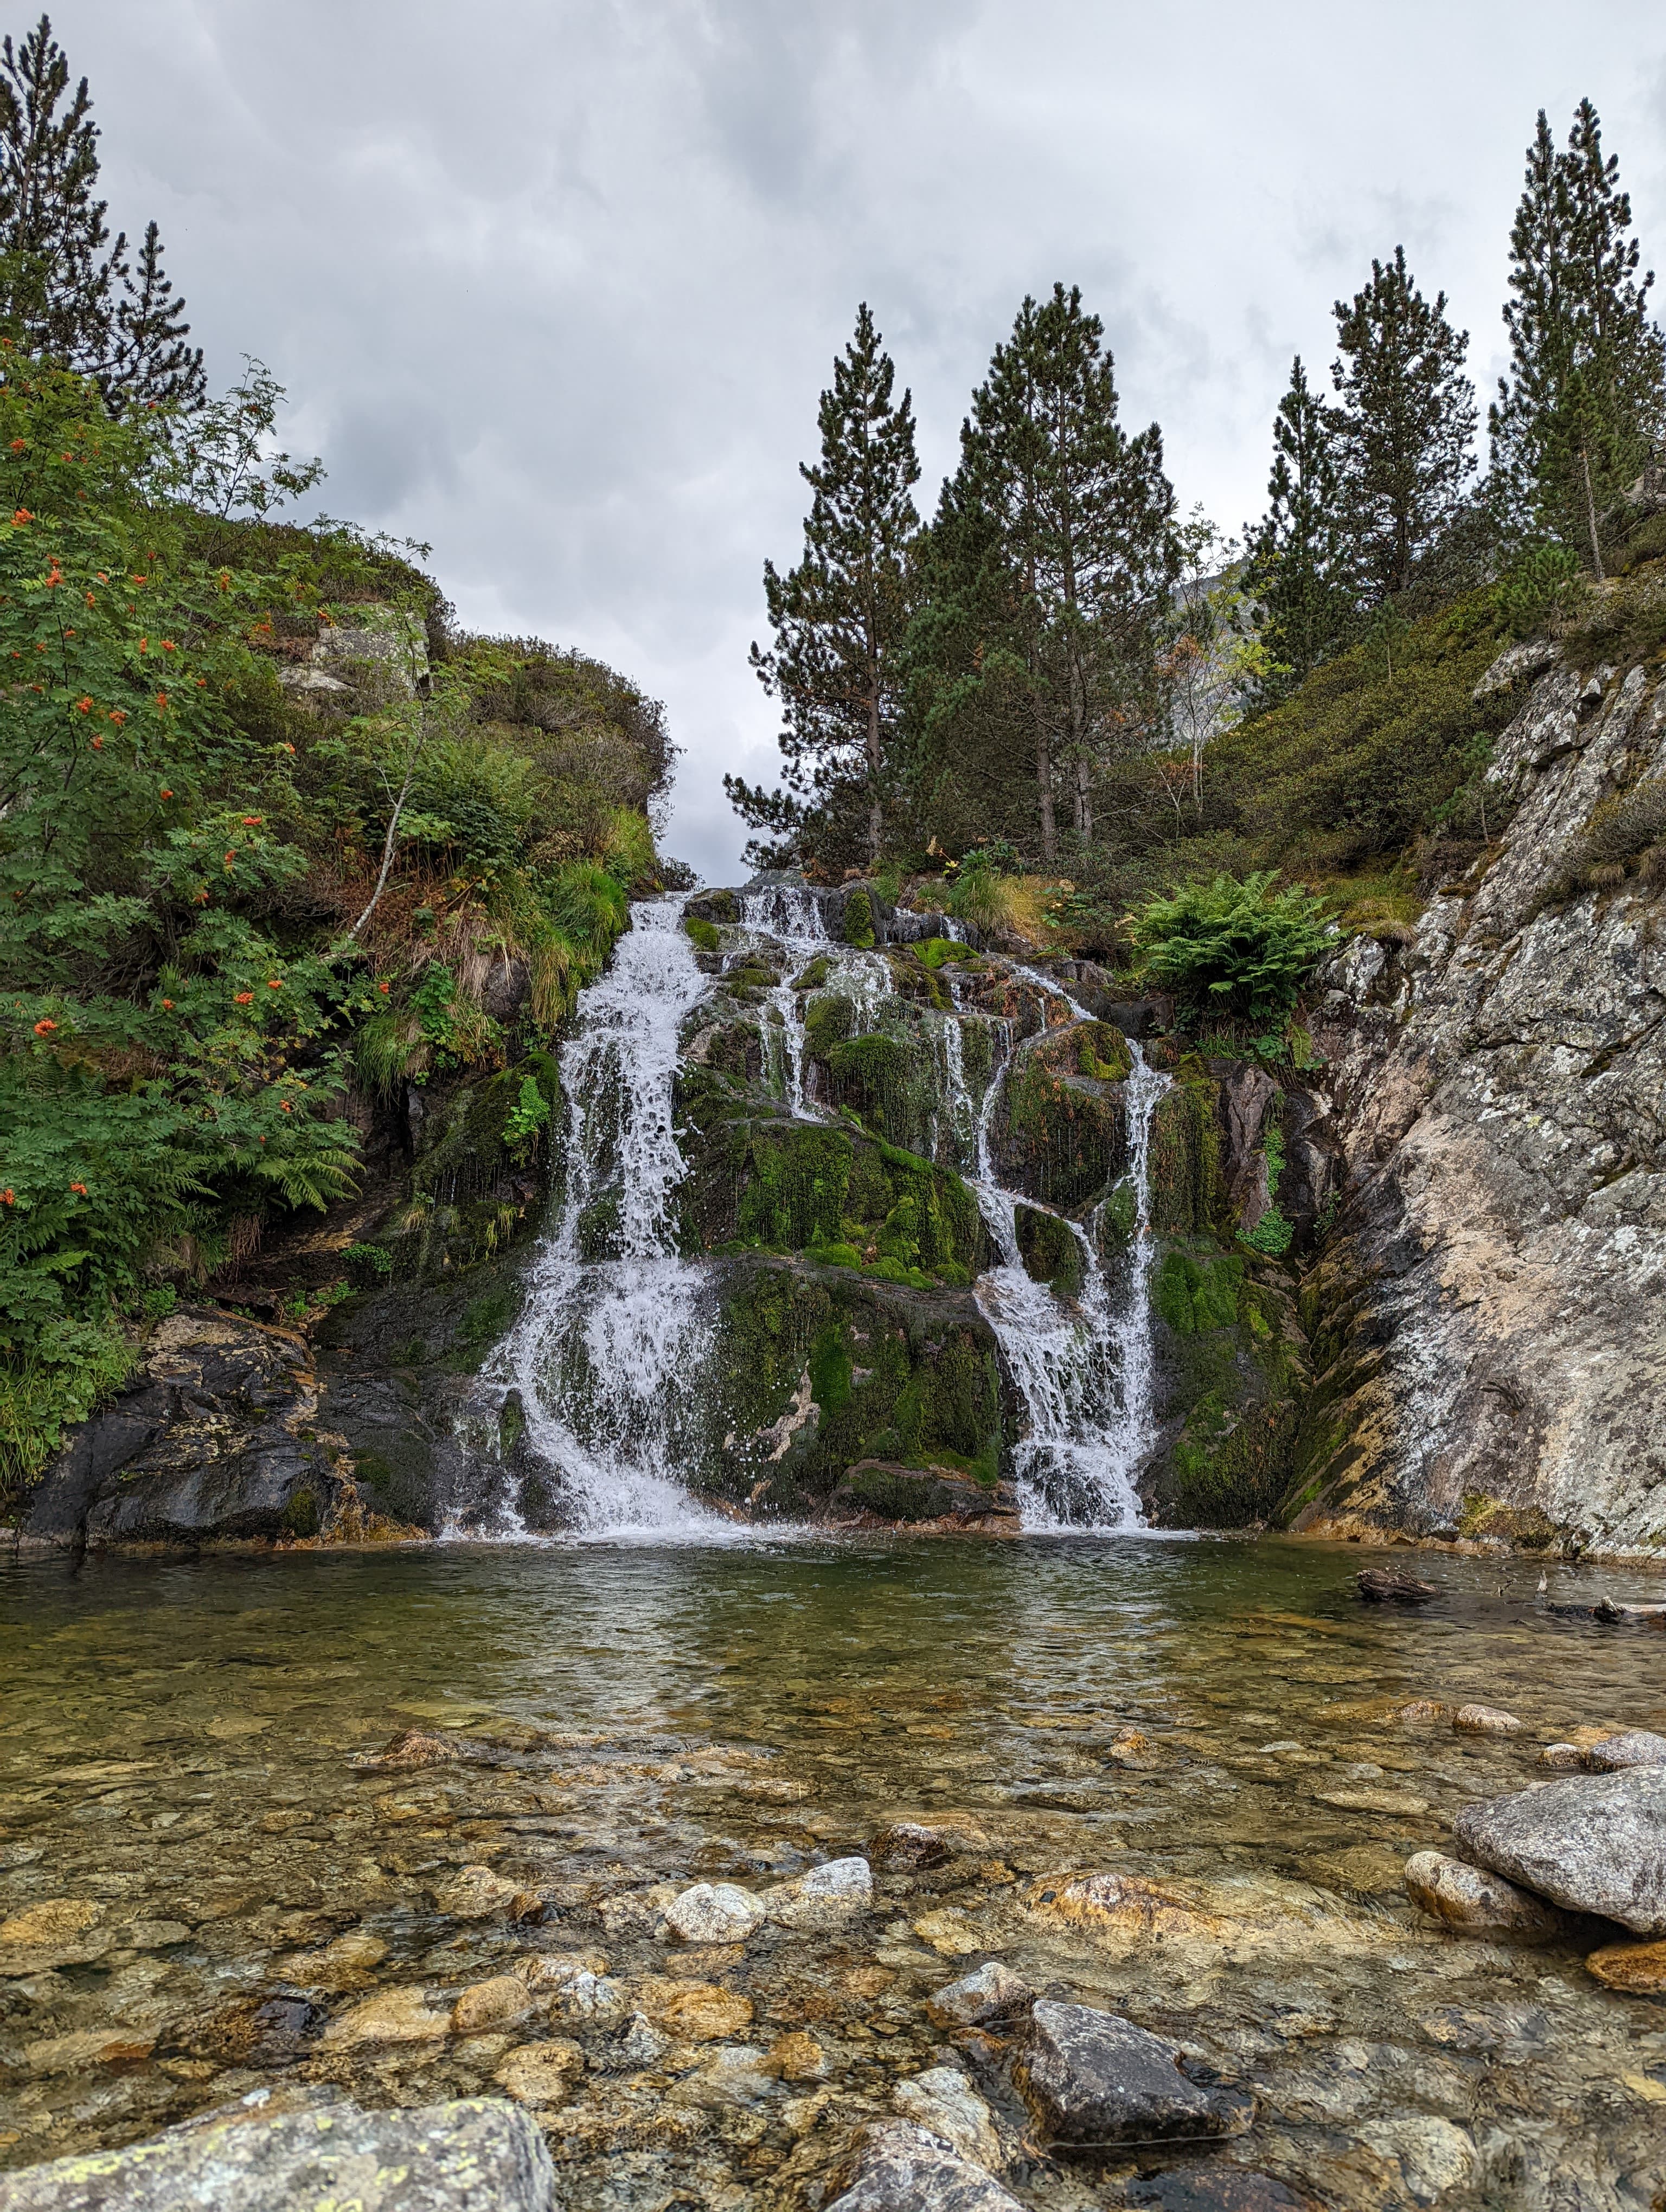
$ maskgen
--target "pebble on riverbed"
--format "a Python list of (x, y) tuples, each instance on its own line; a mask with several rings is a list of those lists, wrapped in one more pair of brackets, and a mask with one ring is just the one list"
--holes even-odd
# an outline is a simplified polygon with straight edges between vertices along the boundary
[(1666, 1941), (1609, 1945), (1590, 1954), (1584, 1961), (1588, 1970), (1602, 1984), (1626, 1994), (1666, 1997)]
[(934, 2134), (909, 2121), (898, 2119), (865, 2130), (840, 2178), (848, 2184), (824, 2212), (1019, 2212), (1025, 2209), (985, 2170), (958, 2154)]
[(976, 2027), (1021, 2011), (1034, 1995), (1027, 1982), (998, 1961), (992, 1961), (942, 1988), (927, 2000), (926, 2011), (933, 2024), (945, 2029)]

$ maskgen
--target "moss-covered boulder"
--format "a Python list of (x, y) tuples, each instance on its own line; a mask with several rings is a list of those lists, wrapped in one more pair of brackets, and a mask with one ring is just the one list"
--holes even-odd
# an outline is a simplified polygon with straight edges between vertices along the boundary
[(1032, 1206), (1021, 1205), (1015, 1209), (1015, 1226), (1020, 1255), (1027, 1273), (1036, 1281), (1048, 1283), (1057, 1297), (1073, 1299), (1080, 1291), (1085, 1277), (1085, 1264), (1081, 1245), (1070, 1224), (1057, 1215)]
[(800, 1517), (821, 1512), (847, 1474), (862, 1462), (880, 1461), (914, 1473), (947, 1472), (993, 1494), (1000, 1475), (1003, 1445), (1001, 1397), (994, 1339), (968, 1293), (921, 1291), (806, 1261), (735, 1258), (721, 1269), (710, 1385), (722, 1422), (722, 1440), (696, 1478), (696, 1487), (765, 1516)]

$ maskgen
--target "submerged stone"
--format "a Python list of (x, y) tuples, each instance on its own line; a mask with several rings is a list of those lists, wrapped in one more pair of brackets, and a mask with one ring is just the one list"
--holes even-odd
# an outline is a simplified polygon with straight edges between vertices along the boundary
[(1177, 2047), (1117, 2016), (1083, 2006), (1042, 2001), (1032, 2010), (1030, 2039), (1013, 2068), (1013, 2080), (1037, 2122), (1057, 2144), (1080, 2148), (1180, 2138), (1231, 2136), (1244, 2131), (1253, 2121), (1253, 2102), (1245, 2093), (1201, 2086), (1183, 2071)]
[(1463, 1809), (1454, 1824), (1457, 1844), (1472, 1860), (1572, 1911), (1610, 1918), (1643, 1936), (1666, 1936), (1666, 1767), (1639, 1767), (1605, 1776), (1545, 1783), (1527, 1790)]
[(893, 2102), (903, 2118), (924, 2127), (948, 2144), (958, 2155), (987, 2170), (998, 2171), (1002, 2162), (1001, 2148), (989, 2107), (963, 2074), (952, 2067), (939, 2065), (899, 2083), (893, 2092)]
[(365, 2112), (346, 2101), (264, 2120), (257, 2109), (264, 2091), (243, 2106), (119, 2150), (71, 2156), (10, 2173), (3, 2185), (8, 2212), (177, 2212), (181, 2205), (237, 2208), (237, 2212), (292, 2212), (296, 2205), (354, 2204), (362, 2212), (556, 2212), (554, 2167), (538, 2129), (527, 2116), (499, 2099), (472, 2099), (405, 2110)]
[(755, 1896), (734, 1885), (699, 1883), (684, 1891), (666, 1911), (666, 1925), (678, 1940), (691, 1944), (723, 1944), (745, 1942), (767, 1918), (766, 1909)]
[(926, 2010), (933, 2023), (945, 2028), (975, 2027), (1021, 2010), (1034, 1994), (1024, 1978), (994, 1960), (938, 1990), (927, 2001)]
[(764, 1893), (769, 1917), (782, 1925), (799, 1930), (846, 1925), (871, 1909), (873, 1891), (872, 1871), (866, 1858), (853, 1856), (828, 1863)]
[(1666, 1997), (1666, 1941), (1608, 1945), (1588, 1955), (1585, 1960), (1587, 1970), (1602, 1984), (1625, 1994)]
[(562, 2102), (566, 2095), (569, 2075), (582, 2069), (582, 2055), (576, 2045), (559, 2039), (524, 2045), (508, 2052), (497, 2068), (493, 2079), (518, 2103), (536, 2106)]
[(429, 2007), (423, 1985), (404, 1985), (382, 1990), (331, 2021), (323, 2033), (325, 2047), (347, 2048), (375, 2044), (405, 2044), (444, 2039), (452, 2030), (451, 2010)]
[(1459, 1932), (1481, 1934), (1508, 1933), (1532, 1942), (1548, 1942), (1566, 1931), (1564, 1917), (1541, 1899), (1502, 1877), (1431, 1850), (1417, 1853), (1406, 1865), (1404, 1877), (1407, 1893), (1421, 1910)]
[(824, 2212), (1024, 2212), (1024, 2207), (985, 2170), (957, 2153), (933, 2133), (913, 2123), (899, 2120), (871, 2128), (859, 2144), (847, 2168), (848, 2184)]
[(1271, 2175), (1233, 2166), (1199, 2166), (1130, 2181), (1123, 2201), (1128, 2206), (1141, 2208), (1141, 2212), (1314, 2212), (1313, 2199), (1295, 2194)]

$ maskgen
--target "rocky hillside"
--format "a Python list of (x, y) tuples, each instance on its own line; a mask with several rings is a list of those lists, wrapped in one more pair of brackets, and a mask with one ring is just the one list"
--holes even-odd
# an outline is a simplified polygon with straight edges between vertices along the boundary
[(1577, 640), (1521, 645), (1501, 655), (1479, 688), (1513, 690), (1521, 706), (1498, 744), (1487, 780), (1509, 827), (1460, 879), (1442, 885), (1403, 944), (1356, 938), (1332, 965), (1314, 1034), (1329, 1062), (1329, 1127), (1347, 1160), (1347, 1212), (1302, 1297), (1318, 1375), (1304, 1423), (1293, 1509), (1297, 1528), (1329, 1534), (1389, 1529), (1442, 1539), (1490, 1536), (1618, 1553), (1666, 1551), (1666, 1407), (1659, 1378), (1666, 1329), (1666, 1181), (1661, 1153), (1666, 1075), (1666, 968), (1657, 939), (1666, 860), (1666, 689), (1657, 661), (1602, 658)]

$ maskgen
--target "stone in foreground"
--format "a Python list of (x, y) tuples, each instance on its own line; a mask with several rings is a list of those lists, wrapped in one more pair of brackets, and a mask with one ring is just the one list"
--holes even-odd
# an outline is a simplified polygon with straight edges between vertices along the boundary
[(1243, 2093), (1202, 2087), (1182, 2071), (1177, 2048), (1120, 2017), (1081, 2006), (1043, 2001), (1033, 2007), (1030, 2041), (1014, 2065), (1014, 2081), (1036, 2118), (1055, 2144), (1079, 2148), (1233, 2135), (1247, 2130), (1253, 2118), (1253, 2102)]
[(854, 2177), (824, 2212), (1025, 2212), (1018, 2201), (986, 2171), (960, 2156), (932, 2132), (904, 2120), (871, 2128), (859, 2146), (849, 2169)]
[(263, 2119), (257, 2103), (118, 2150), (75, 2155), (12, 2172), (0, 2185), (6, 2212), (177, 2212), (184, 2206), (235, 2208), (235, 2212), (293, 2212), (294, 2207), (352, 2203), (362, 2212), (556, 2212), (555, 2174), (543, 2137), (529, 2116), (499, 2099), (471, 2099), (425, 2107), (367, 2113), (348, 2102)]
[(990, 2109), (964, 2074), (951, 2067), (939, 2065), (897, 2084), (892, 2100), (900, 2115), (942, 2139), (952, 2150), (976, 2166), (999, 2172), (1003, 2154)]
[(1491, 1936), (1500, 1932), (1534, 1942), (1549, 1942), (1565, 1931), (1565, 1917), (1542, 1899), (1500, 1876), (1430, 1850), (1415, 1854), (1407, 1863), (1404, 1878), (1407, 1893), (1417, 1906), (1457, 1932)]
[(926, 2001), (927, 2016), (940, 2028), (979, 2027), (991, 2021), (1021, 2010), (1033, 1995), (1029, 1984), (999, 1961), (992, 1961), (940, 1989)]
[(1124, 2202), (1146, 2212), (1317, 2212), (1310, 2198), (1295, 2194), (1271, 2175), (1237, 2167), (1209, 2166), (1190, 2167), (1133, 2181), (1128, 2185)]
[(1647, 1942), (1636, 1943), (1610, 1945), (1590, 1954), (1585, 1960), (1586, 1968), (1602, 1984), (1623, 1994), (1666, 1997), (1666, 1942)]
[(1463, 1809), (1454, 1824), (1456, 1844), (1471, 1860), (1572, 1911), (1613, 1919), (1640, 1936), (1666, 1936), (1666, 1767), (1638, 1767), (1608, 1775), (1553, 1782)]
[(860, 1917), (871, 1908), (873, 1892), (872, 1871), (866, 1858), (854, 1856), (831, 1861), (765, 1893), (763, 1901), (771, 1918), (789, 1928), (808, 1930), (836, 1929)]

